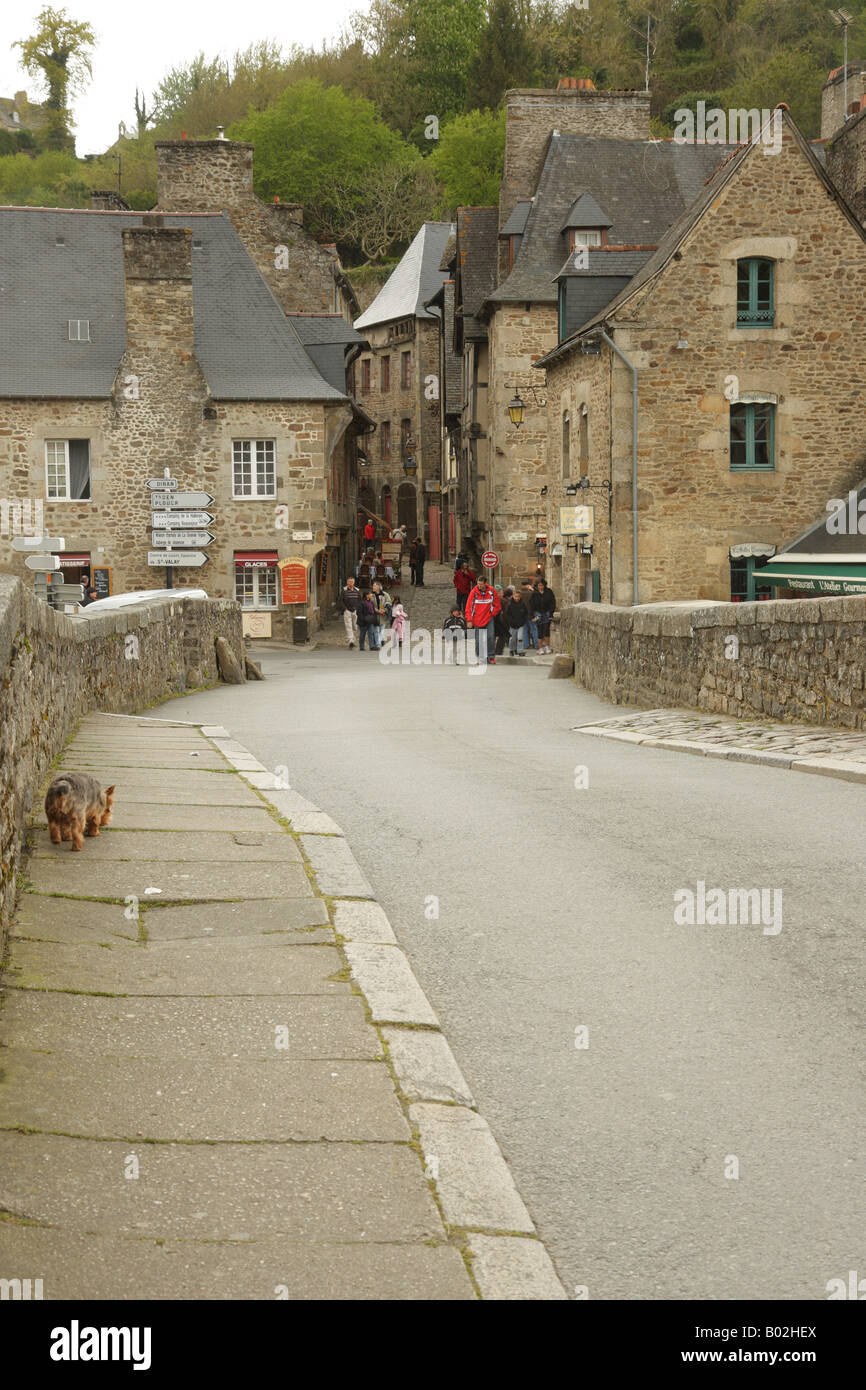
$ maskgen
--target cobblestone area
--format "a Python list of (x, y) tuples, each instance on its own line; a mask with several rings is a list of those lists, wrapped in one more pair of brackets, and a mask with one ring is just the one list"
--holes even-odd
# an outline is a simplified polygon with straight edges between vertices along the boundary
[(573, 728), (576, 732), (715, 757), (758, 762), (866, 781), (866, 733), (826, 730), (769, 722), (747, 722), (729, 718), (701, 715), (686, 711), (657, 709), (631, 713)]

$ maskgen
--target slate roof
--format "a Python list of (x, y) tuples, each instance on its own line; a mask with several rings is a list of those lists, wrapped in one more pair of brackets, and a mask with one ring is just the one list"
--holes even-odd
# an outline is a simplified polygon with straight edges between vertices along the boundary
[(582, 191), (576, 199), (561, 229), (563, 231), (567, 228), (594, 229), (609, 228), (612, 224), (611, 220), (602, 210), (590, 193)]
[[(809, 556), (820, 556), (828, 562), (863, 556), (866, 551), (866, 537), (847, 525), (851, 519), (849, 512), (850, 505), (847, 493), (844, 498), (833, 499), (844, 503), (840, 525), (845, 529), (840, 533), (828, 531), (827, 524), (833, 514), (828, 510), (772, 558), (776, 565), (788, 558), (793, 562)], [(855, 515), (860, 518), (860, 506), (866, 499), (866, 479), (852, 490), (856, 495), (854, 507)]]
[(520, 200), (503, 226), (499, 235), (503, 236), (520, 235), (524, 233), (526, 225), (532, 206), (532, 200)]
[(556, 133), (550, 138), (543, 170), (514, 268), (502, 285), (489, 298), (488, 303), (523, 301), (553, 303), (556, 299), (554, 280), (562, 266), (566, 243), (562, 228), (579, 193), (589, 193), (611, 220), (608, 244), (644, 247), (657, 244), (673, 220), (695, 199), (710, 174), (736, 146), (677, 143), (669, 141), (607, 139)]
[(424, 222), (404, 255), (378, 294), (366, 310), (354, 323), (357, 330), (407, 317), (427, 319), (437, 317), (424, 307), (440, 287), (445, 274), (440, 267), (449, 237), (454, 230), (454, 224), (445, 222)]
[(494, 207), (469, 207), (457, 209), (457, 312), (462, 318), (462, 332), (465, 339), (487, 339), (487, 329), (477, 318), (482, 305), (495, 288), (498, 274), (498, 209)]
[(323, 378), (342, 393), (346, 393), (346, 349), (351, 345), (364, 343), (365, 339), (339, 314), (289, 314), (287, 319), (297, 334), (307, 354)]
[(576, 252), (570, 253), (555, 278), (559, 279), (565, 276), (597, 276), (626, 275), (629, 279), (638, 272), (654, 252), (654, 246), (642, 249), (614, 247), (601, 248), (587, 248), (588, 269), (584, 270), (578, 269), (575, 265)]
[[(109, 397), (126, 342), (122, 230), (143, 225), (142, 214), (0, 207), (0, 397), (102, 398)], [(196, 354), (212, 396), (217, 399), (345, 400), (345, 387), (337, 389), (320, 375), (225, 214), (164, 215), (164, 226), (190, 228), (193, 234), (192, 279)], [(67, 319), (84, 318), (91, 320), (91, 343), (67, 342)]]
[[(695, 199), (670, 226), (656, 249), (618, 295), (585, 321), (576, 332), (533, 365), (544, 365), (574, 346), (577, 338), (608, 319), (641, 288), (662, 271), (679, 246), (707, 208), (749, 157), (763, 158), (761, 147), (746, 143), (736, 147), (706, 182)], [(782, 109), (782, 117), (818, 177), (839, 205), (843, 213), (866, 241), (866, 232), (829, 177), (814, 146), (804, 138), (787, 110)], [(680, 146), (685, 149), (702, 147)]]

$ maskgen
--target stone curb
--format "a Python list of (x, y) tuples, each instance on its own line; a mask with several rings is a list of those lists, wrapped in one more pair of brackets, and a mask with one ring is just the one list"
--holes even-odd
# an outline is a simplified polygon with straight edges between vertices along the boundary
[(783, 769), (816, 774), (853, 782), (866, 783), (866, 764), (818, 756), (799, 756), (795, 753), (785, 753), (742, 747), (735, 747), (640, 734), (625, 730), (609, 730), (599, 726), (573, 726), (571, 731), (592, 736), (735, 762), (765, 765)]
[[(446, 1219), (457, 1228), (466, 1228), (474, 1278), (483, 1300), (560, 1301), (568, 1298), (516, 1187), (507, 1164), (486, 1121), (475, 1110), (470, 1089), (439, 1026), (438, 1021), (385, 914), (338, 825), (322, 809), (291, 789), (277, 788), (275, 775), (236, 765), (237, 775), (264, 793), (264, 799), (289, 821), (300, 840), (323, 896), (335, 897), (334, 922), (354, 979), (387, 1046), (399, 1085), (409, 1103), (409, 1115), (420, 1135), (429, 1178), (434, 1182)], [(233, 764), (258, 762), (220, 726), (197, 726)]]

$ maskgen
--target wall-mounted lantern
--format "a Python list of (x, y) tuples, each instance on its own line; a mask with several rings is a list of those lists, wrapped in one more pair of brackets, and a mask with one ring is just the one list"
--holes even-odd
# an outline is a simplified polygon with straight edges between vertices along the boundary
[(507, 409), (512, 425), (519, 429), (523, 424), (525, 413), (525, 406), (523, 401), (515, 389), (515, 394), (512, 400), (508, 403)]

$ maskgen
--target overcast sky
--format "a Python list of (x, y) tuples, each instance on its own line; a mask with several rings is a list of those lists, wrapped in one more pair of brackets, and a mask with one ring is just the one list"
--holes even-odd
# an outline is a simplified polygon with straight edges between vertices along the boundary
[[(187, 0), (53, 0), (53, 8), (64, 9), (77, 22), (90, 22), (98, 38), (93, 58), (93, 81), (86, 95), (75, 99), (73, 110), (78, 155), (103, 151), (117, 136), (121, 119), (134, 130), (134, 94), (136, 85), (150, 95), (167, 70), (188, 61), (203, 49), (207, 56), (228, 56), (258, 40), (271, 38), (288, 50), (292, 44), (315, 47), (336, 37), (353, 11), (367, 9), (368, 0), (290, 0), (280, 5), (264, 0), (245, 0), (239, 4), (216, 0), (211, 4)], [(23, 0), (15, 5), (3, 2), (0, 23), (0, 97), (25, 89), (32, 98), (45, 95), (17, 64), (19, 50), (10, 47), (14, 40), (28, 38), (36, 31), (36, 17), (48, 0)]]

